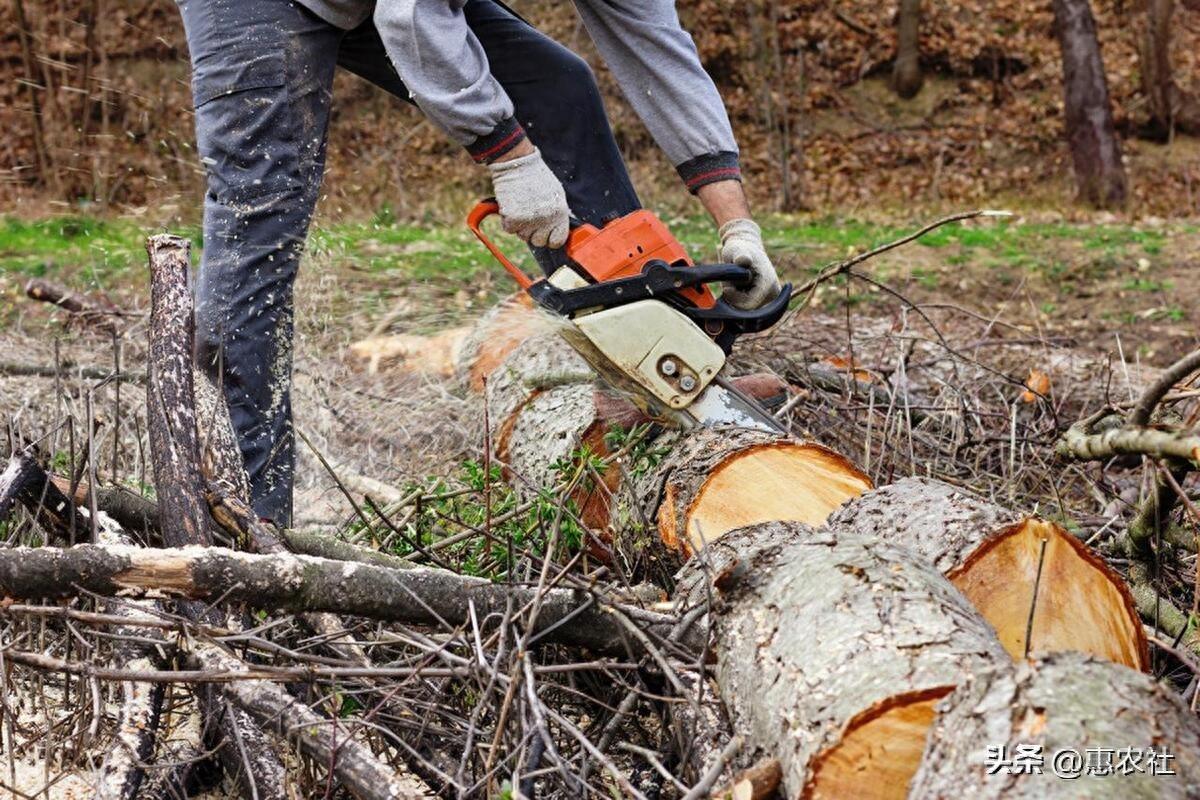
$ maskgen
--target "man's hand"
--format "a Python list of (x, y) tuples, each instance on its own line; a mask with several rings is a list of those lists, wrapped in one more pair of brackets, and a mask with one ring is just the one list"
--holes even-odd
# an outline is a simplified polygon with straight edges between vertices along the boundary
[(721, 242), (720, 257), (723, 262), (739, 264), (749, 268), (753, 274), (752, 285), (744, 288), (727, 287), (721, 296), (733, 306), (747, 310), (758, 308), (776, 297), (781, 289), (775, 269), (763, 246), (760, 227), (750, 219), (750, 211), (741, 182), (734, 180), (726, 180), (705, 185), (698, 190), (697, 195), (718, 226)]
[(745, 288), (727, 287), (722, 293), (723, 299), (739, 309), (755, 309), (774, 299), (781, 291), (775, 268), (765, 250), (759, 226), (748, 218), (729, 220), (720, 227), (719, 234), (721, 240), (720, 259), (724, 262), (738, 264), (749, 268), (753, 275), (751, 285)]
[(503, 229), (519, 237), (530, 245), (557, 248), (565, 244), (569, 230), (570, 213), (562, 185), (543, 160), (539, 150), (531, 145), (525, 143), (489, 165), (493, 181), (493, 190), (499, 206)]

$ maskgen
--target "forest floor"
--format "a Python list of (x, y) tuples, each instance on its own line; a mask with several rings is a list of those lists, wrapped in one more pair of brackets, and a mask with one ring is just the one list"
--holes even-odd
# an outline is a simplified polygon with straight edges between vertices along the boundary
[[(1200, 345), (1200, 221), (1143, 219), (1135, 225), (1106, 215), (1079, 222), (1045, 212), (943, 226), (915, 242), (860, 265), (861, 278), (820, 285), (809, 308), (772, 335), (739, 346), (734, 370), (780, 365), (800, 403), (788, 418), (798, 435), (824, 442), (853, 458), (880, 484), (912, 473), (942, 478), (1014, 507), (1032, 510), (1095, 542), (1113, 534), (1138, 501), (1145, 477), (1136, 468), (1097, 475), (1090, 465), (1065, 465), (1052, 459), (1052, 444), (1063, 428), (1101, 403), (1133, 399), (1146, 374)], [(327, 458), (342, 482), (361, 475), (407, 493), (417, 486), (433, 497), (412, 522), (419, 542), (450, 539), (518, 506), (515, 493), (480, 475), (485, 429), (480, 400), (453, 389), (448, 381), (384, 365), (374, 372), (349, 350), (352, 343), (379, 333), (427, 334), (470, 322), (514, 289), (503, 271), (464, 228), (404, 224), (382, 213), (367, 221), (318, 224), (298, 282), (294, 399), (296, 425), (311, 445), (298, 443), (296, 526), (314, 526), (363, 543), (407, 553), (370, 514), (354, 508), (315, 453)], [(7, 443), (35, 441), (58, 473), (82, 474), (87, 419), (94, 419), (94, 466), (100, 476), (152, 496), (145, 432), (146, 320), (149, 304), (143, 242), (150, 229), (138, 219), (0, 217), (0, 414)], [(786, 280), (802, 283), (828, 263), (896, 239), (937, 217), (923, 212), (838, 219), (814, 216), (768, 216), (762, 220), (768, 244)], [(923, 421), (849, 391), (803, 389), (805, 364), (852, 362), (875, 375), (901, 375)], [(24, 295), (25, 283), (35, 276), (109, 300), (123, 310), (117, 338)], [(474, 537), (438, 553), (456, 569), (483, 575), (496, 560), (489, 543)], [(666, 219), (697, 260), (713, 257), (711, 225), (696, 216)], [(1190, 563), (1163, 572), (1164, 594), (1189, 603), (1195, 576)], [(1034, 369), (1051, 373), (1050, 403), (1022, 399), (1022, 384)], [(539, 547), (532, 537), (541, 507), (507, 521), (513, 541)], [(110, 369), (119, 360), (121, 381), (82, 378), (79, 368)], [(11, 364), (51, 369), (41, 377), (14, 374)], [(971, 407), (967, 439), (958, 439), (960, 410)], [(177, 229), (193, 239), (195, 262), (203, 247), (197, 227)], [(63, 760), (63, 775), (86, 774), (86, 767)], [(503, 246), (514, 256), (524, 251), (507, 237)]]

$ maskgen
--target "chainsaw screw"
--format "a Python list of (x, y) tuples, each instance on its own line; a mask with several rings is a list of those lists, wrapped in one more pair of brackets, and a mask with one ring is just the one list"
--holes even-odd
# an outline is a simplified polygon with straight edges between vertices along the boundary
[(696, 384), (695, 378), (689, 375), (684, 375), (679, 382), (680, 388), (685, 392), (690, 392), (695, 388)]
[(677, 373), (678, 369), (676, 362), (673, 360), (668, 358), (663, 361), (660, 366), (660, 370), (663, 375), (669, 377), (673, 376)]

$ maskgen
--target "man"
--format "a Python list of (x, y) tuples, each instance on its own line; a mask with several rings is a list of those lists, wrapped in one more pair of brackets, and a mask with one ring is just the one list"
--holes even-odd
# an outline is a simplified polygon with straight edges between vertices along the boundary
[[(293, 283), (323, 172), (334, 69), (338, 65), (415, 104), (490, 171), (504, 227), (530, 244), (545, 270), (558, 264), (570, 214), (598, 226), (640, 207), (613, 138), (593, 76), (584, 61), (493, 0), (178, 0), (190, 50), (198, 149), (209, 173), (204, 218), (205, 250), (197, 284), (197, 361), (223, 389), (242, 448), (255, 512), (282, 525), (290, 525), (293, 463), (290, 399)], [(753, 308), (775, 297), (779, 285), (742, 191), (736, 144), (722, 102), (687, 33), (680, 27), (672, 0), (575, 0), (585, 25), (639, 116), (718, 225), (722, 258), (750, 266), (756, 277), (751, 288), (725, 293), (734, 304)]]

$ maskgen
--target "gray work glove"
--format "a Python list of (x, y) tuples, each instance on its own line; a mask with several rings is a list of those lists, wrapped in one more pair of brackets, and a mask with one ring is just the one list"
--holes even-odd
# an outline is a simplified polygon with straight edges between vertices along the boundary
[(781, 290), (776, 271), (764, 248), (760, 227), (752, 220), (743, 218), (729, 221), (720, 227), (719, 234), (721, 240), (720, 257), (721, 262), (738, 264), (749, 268), (753, 274), (752, 284), (747, 288), (741, 289), (728, 285), (722, 292), (722, 298), (735, 307), (746, 310), (758, 308), (775, 298)]
[(534, 246), (558, 248), (564, 245), (568, 236), (570, 213), (562, 185), (545, 163), (539, 151), (535, 149), (533, 153), (514, 159), (490, 164), (494, 192), (500, 211), (503, 229)]

